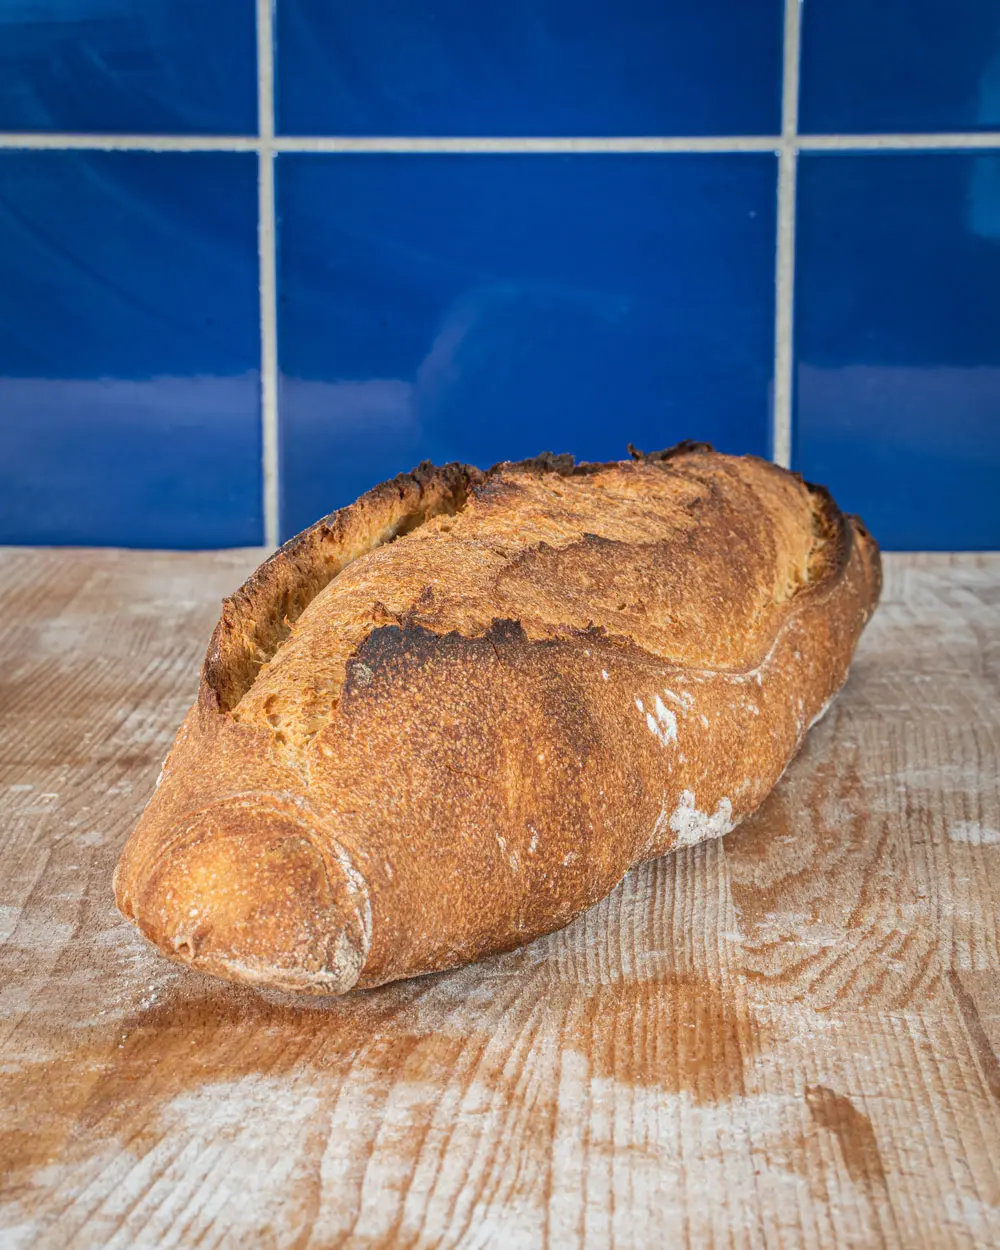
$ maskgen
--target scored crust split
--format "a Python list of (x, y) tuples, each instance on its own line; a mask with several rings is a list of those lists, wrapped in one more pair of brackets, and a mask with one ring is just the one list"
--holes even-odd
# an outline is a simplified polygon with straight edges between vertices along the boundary
[(466, 963), (559, 928), (609, 892), (633, 864), (724, 833), (760, 805), (846, 676), (854, 646), (879, 597), (879, 550), (859, 520), (842, 515), (827, 492), (761, 459), (720, 455), (701, 443), (624, 461), (586, 465), (552, 455), (490, 469), (426, 464), (379, 487), (290, 540), (226, 600), (203, 667), (200, 689), (114, 876), (117, 905), (165, 954), (208, 973), (257, 985), (328, 995)]

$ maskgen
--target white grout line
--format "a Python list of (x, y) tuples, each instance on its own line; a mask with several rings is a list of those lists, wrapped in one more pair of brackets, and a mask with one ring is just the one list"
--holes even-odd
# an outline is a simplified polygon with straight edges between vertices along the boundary
[(933, 151), (1000, 149), (1000, 131), (909, 134), (819, 134), (682, 137), (503, 137), (493, 138), (368, 136), (346, 137), (103, 134), (20, 132), (0, 132), (0, 149), (213, 152), (259, 152), (264, 149), (276, 153), (555, 153), (710, 153), (779, 151), (785, 146), (797, 151), (904, 151), (914, 149)]
[(274, 549), (279, 545), (280, 526), (279, 424), (278, 393), (276, 238), (274, 128), (273, 0), (257, 0), (258, 130), (258, 227), (261, 404), (263, 520), (265, 545)]
[(182, 152), (216, 151), (231, 152), (257, 152), (260, 146), (258, 136), (192, 135), (159, 135), (84, 133), (0, 132), (0, 149), (65, 150), (177, 151)]
[(915, 149), (939, 151), (1000, 148), (1000, 132), (968, 132), (908, 134), (893, 133), (879, 134), (799, 134), (796, 138), (796, 147), (801, 151), (903, 151)]
[(782, 133), (779, 155), (777, 199), (777, 237), (775, 271), (774, 375), (772, 421), (772, 460), (788, 468), (791, 462), (794, 370), (794, 318), (796, 191), (797, 153), (796, 146), (799, 86), (801, 0), (785, 0), (782, 103)]
[(408, 137), (376, 136), (354, 137), (316, 136), (309, 137), (283, 136), (275, 140), (275, 147), (282, 152), (329, 153), (461, 153), (465, 154), (514, 153), (665, 153), (758, 152), (775, 150), (778, 138), (766, 136), (673, 136), (559, 137)]
[[(656, 136), (570, 137), (274, 136), (272, 94), (271, 133), (258, 136), (185, 136), (169, 135), (0, 132), (0, 148), (39, 149), (256, 152), (266, 147), (273, 152), (288, 153), (540, 153), (563, 153), (754, 152), (775, 150), (780, 140), (778, 136)], [(259, 111), (263, 110), (263, 95), (259, 93)], [(261, 81), (266, 67), (261, 63)], [(273, 64), (270, 80), (273, 93)]]

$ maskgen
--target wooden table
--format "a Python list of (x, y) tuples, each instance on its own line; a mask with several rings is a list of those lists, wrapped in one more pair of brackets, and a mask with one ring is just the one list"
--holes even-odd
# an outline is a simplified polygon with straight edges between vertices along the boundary
[(849, 684), (761, 812), (725, 839), (646, 865), (573, 926), (508, 957), (337, 1001), (302, 1004), (257, 996), (168, 965), (116, 914), (109, 891), (112, 868), (189, 701), (219, 600), (259, 560), (260, 552), (193, 554), (0, 550), (0, 1244), (6, 1247), (651, 1246), (998, 1246), (1000, 1238), (1000, 555), (889, 557), (884, 602), (864, 637)]

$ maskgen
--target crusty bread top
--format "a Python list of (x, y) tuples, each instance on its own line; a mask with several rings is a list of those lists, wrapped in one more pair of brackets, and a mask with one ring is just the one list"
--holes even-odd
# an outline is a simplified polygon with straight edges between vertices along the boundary
[[(824, 494), (761, 459), (719, 456), (700, 444), (683, 447), (630, 462), (576, 466), (561, 457), (497, 466), (487, 474), (457, 464), (428, 477), (415, 493), (397, 479), (398, 507), (371, 506), (371, 518), (328, 541), (325, 561), (316, 562), (316, 541), (275, 608), (272, 594), (270, 632), (251, 591), (243, 622), (243, 645), (232, 658), (241, 674), (235, 678), (216, 662), (221, 701), (238, 721), (271, 734), (278, 748), (295, 755), (334, 717), (344, 685), (348, 662), (371, 632), (382, 625), (397, 624), (482, 637), (495, 619), (517, 619), (530, 640), (545, 640), (595, 629), (667, 661), (708, 670), (752, 666), (765, 654), (783, 617), (778, 609), (801, 587), (821, 577), (834, 558), (837, 517)], [(265, 641), (253, 643), (257, 662), (246, 665), (248, 622)]]

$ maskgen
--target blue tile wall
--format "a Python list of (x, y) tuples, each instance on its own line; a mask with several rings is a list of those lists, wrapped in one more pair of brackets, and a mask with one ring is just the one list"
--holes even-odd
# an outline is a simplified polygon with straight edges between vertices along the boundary
[(424, 457), (484, 464), (533, 454), (544, 447), (604, 460), (624, 455), (628, 440), (650, 448), (696, 434), (729, 449), (766, 453), (773, 342), (774, 157), (770, 155), (684, 155), (669, 160), (647, 155), (373, 155), (281, 157), (278, 174), (282, 238), (279, 261), (284, 532), (289, 533)]
[(26, 0), (4, 0), (0, 7), (0, 131), (75, 131), (151, 133), (246, 133), (256, 131), (255, 0)]
[(256, 161), (249, 155), (0, 151), (0, 541), (181, 547), (250, 544), (262, 541), (256, 243)]
[(1000, 321), (1000, 153), (895, 154), (805, 155), (800, 165), (797, 280), (796, 465), (808, 477), (828, 484), (842, 505), (860, 513), (881, 542), (892, 548), (1000, 548)]
[(1000, 3), (990, 0), (807, 0), (803, 3), (799, 127), (803, 133), (854, 133), (1000, 130)]
[(708, 0), (665, 3), (661, 0), (512, 0), (472, 4), (463, 0), (282, 0), (277, 9), (277, 74), (279, 127), (288, 134), (526, 136), (774, 133), (780, 127), (782, 0)]
[[(5, 0), (0, 5), (0, 542), (205, 547), (276, 541), (421, 458), (490, 461), (553, 449), (599, 459), (695, 436), (730, 451), (773, 454), (790, 442), (793, 467), (831, 487), (888, 548), (1000, 548), (1000, 112), (1000, 3), (982, 0), (801, 0), (801, 46), (782, 47), (787, 0), (274, 0), (273, 11), (253, 0)], [(799, 60), (798, 136), (782, 141), (783, 74)], [(797, 197), (778, 225), (778, 187), (794, 187), (797, 149)], [(775, 342), (776, 327), (792, 323), (794, 339)]]

